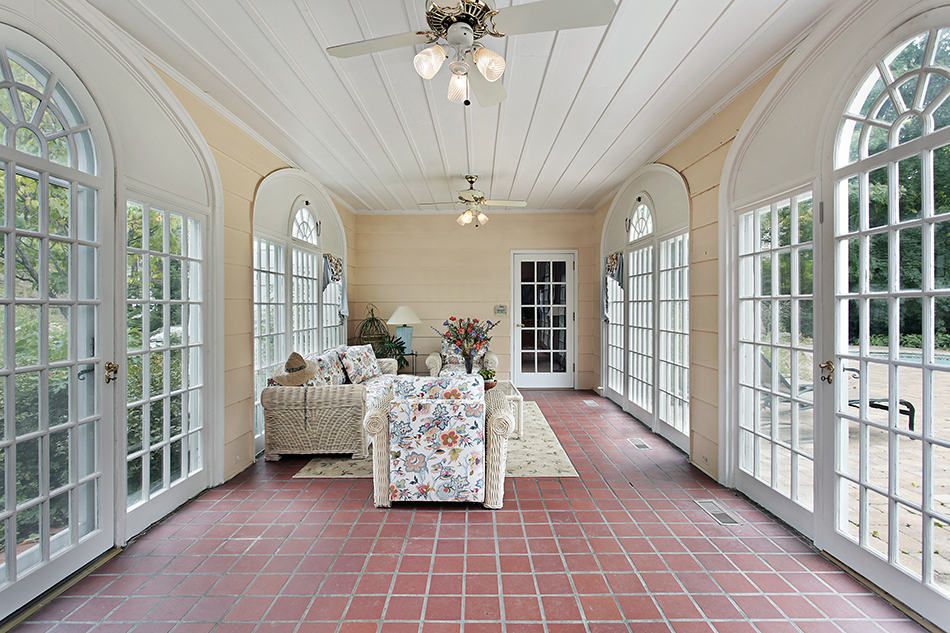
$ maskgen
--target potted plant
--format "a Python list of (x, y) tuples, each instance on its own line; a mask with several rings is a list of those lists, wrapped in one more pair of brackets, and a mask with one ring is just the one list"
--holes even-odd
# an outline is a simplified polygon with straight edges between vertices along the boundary
[(492, 388), (497, 385), (497, 380), (495, 379), (496, 373), (495, 369), (487, 368), (483, 368), (477, 373), (482, 376), (484, 380), (484, 388), (487, 390)]

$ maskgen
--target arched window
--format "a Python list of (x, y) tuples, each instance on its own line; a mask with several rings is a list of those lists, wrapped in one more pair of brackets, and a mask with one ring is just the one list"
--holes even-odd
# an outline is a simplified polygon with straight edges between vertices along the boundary
[[(835, 360), (847, 378), (838, 388), (835, 418), (838, 453), (852, 457), (836, 470), (837, 514), (836, 530), (857, 548), (873, 554), (921, 582), (950, 594), (943, 546), (950, 541), (950, 512), (941, 498), (950, 479), (940, 462), (950, 449), (950, 429), (943, 414), (950, 402), (950, 203), (950, 28), (936, 28), (914, 35), (878, 60), (860, 82), (843, 114), (837, 137), (833, 178), (835, 189)], [(866, 462), (875, 464), (873, 471), (858, 466)]]
[(4, 143), (28, 154), (46, 159), (56, 164), (75, 168), (90, 174), (96, 175), (95, 151), (90, 130), (80, 110), (67, 91), (44, 67), (27, 56), (14, 50), (0, 50), (0, 133)]
[(653, 215), (650, 208), (646, 202), (641, 200), (642, 196), (638, 196), (638, 202), (627, 222), (628, 242), (634, 242), (650, 235), (654, 232)]
[[(323, 247), (320, 215), (315, 207), (315, 199), (300, 195), (289, 208), (290, 220), (287, 232), (283, 237), (256, 230), (254, 241), (254, 334), (255, 388), (258, 395), (267, 383), (267, 379), (280, 370), (292, 350), (308, 357), (345, 343), (346, 296), (342, 253), (335, 253)], [(255, 417), (255, 434), (259, 448), (263, 448), (263, 412), (258, 402)]]
[[(610, 248), (605, 248), (604, 367), (606, 394), (638, 418), (685, 450), (689, 447), (689, 292), (688, 288), (689, 236), (687, 230), (689, 204), (684, 182), (672, 169), (659, 165), (650, 165), (616, 197), (605, 226), (605, 234), (621, 233)], [(648, 192), (633, 187), (650, 182), (651, 190), (663, 204), (663, 216), (655, 218), (656, 203)]]
[(319, 246), (319, 238), (320, 228), (318, 223), (313, 216), (308, 207), (310, 201), (305, 201), (304, 205), (297, 210), (294, 217), (292, 233), (293, 238), (314, 246)]

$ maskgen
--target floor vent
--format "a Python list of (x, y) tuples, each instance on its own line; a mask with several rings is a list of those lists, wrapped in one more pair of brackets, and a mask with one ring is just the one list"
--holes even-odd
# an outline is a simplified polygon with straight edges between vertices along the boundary
[(599, 407), (600, 403), (596, 400), (589, 399), (586, 399), (582, 400), (582, 403), (590, 407)]
[(639, 438), (628, 438), (628, 441), (636, 448), (640, 450), (650, 450), (651, 448), (649, 444), (643, 440)]
[(723, 525), (739, 525), (739, 520), (722, 507), (716, 500), (697, 500), (697, 505), (716, 520), (719, 523)]

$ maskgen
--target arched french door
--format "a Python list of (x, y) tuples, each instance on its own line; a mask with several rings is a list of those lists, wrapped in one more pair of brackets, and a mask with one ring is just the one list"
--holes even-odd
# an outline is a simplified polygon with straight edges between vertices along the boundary
[[(838, 120), (833, 156), (819, 182), (739, 210), (735, 217), (735, 275), (736, 485), (813, 539), (817, 545), (934, 622), (945, 622), (950, 602), (950, 316), (950, 31), (923, 17), (903, 25), (890, 46), (862, 72)], [(812, 199), (820, 193), (825, 204)]]
[(0, 343), (0, 411), (4, 420), (0, 434), (0, 619), (114, 545), (114, 404), (117, 392), (105, 365), (114, 354), (113, 287), (113, 171), (107, 133), (95, 105), (77, 77), (55, 53), (21, 31), (0, 24)]

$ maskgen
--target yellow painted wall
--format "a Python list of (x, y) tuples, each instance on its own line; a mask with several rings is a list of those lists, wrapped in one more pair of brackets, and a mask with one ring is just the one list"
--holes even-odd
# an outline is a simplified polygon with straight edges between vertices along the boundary
[(357, 268), (348, 285), (351, 311), (350, 335), (365, 312), (366, 305), (371, 302), (379, 308), (377, 315), (387, 319), (398, 305), (411, 306), (424, 322), (414, 327), (413, 349), (420, 352), (416, 371), (425, 374), (425, 354), (439, 349), (439, 336), (428, 326), (439, 326), (450, 315), (495, 319), (492, 308), (497, 304), (507, 304), (510, 313), (494, 331), (490, 349), (499, 355), (499, 377), (510, 376), (511, 276), (511, 250), (569, 249), (578, 251), (577, 325), (578, 329), (578, 385), (586, 390), (599, 384), (599, 264), (600, 224), (592, 213), (511, 214), (495, 212), (489, 223), (479, 228), (458, 226), (450, 215), (360, 215), (356, 217), (356, 241), (350, 244), (350, 256)]
[(777, 71), (777, 66), (712, 117), (688, 137), (656, 161), (678, 170), (688, 183), (691, 204), (690, 225), (691, 262), (690, 267), (690, 312), (691, 316), (690, 343), (690, 373), (691, 415), (690, 458), (695, 465), (714, 478), (718, 478), (718, 340), (718, 228), (720, 179), (728, 151), (746, 117)]
[(252, 240), (252, 204), (258, 184), (271, 171), (285, 167), (285, 163), (178, 83), (163, 75), (164, 79), (192, 117), (211, 148), (222, 181), (224, 216), (225, 383), (224, 440), (224, 478), (228, 479), (253, 463), (253, 412), (254, 394), (253, 383)]

